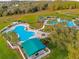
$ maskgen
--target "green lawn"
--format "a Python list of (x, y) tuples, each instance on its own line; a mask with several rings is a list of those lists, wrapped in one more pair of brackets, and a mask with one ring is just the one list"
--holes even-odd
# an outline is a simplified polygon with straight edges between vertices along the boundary
[(53, 49), (52, 49), (50, 54), (47, 56), (42, 59), (66, 59), (67, 55), (66, 51), (62, 51), (60, 48), (55, 48)]
[(47, 56), (43, 58), (45, 59), (66, 59), (67, 55), (67, 51), (65, 50), (61, 50), (60, 48), (54, 47), (56, 48), (52, 48), (51, 51), (51, 53)]
[(19, 53), (15, 50), (13, 50), (10, 48), (9, 47), (6, 42), (6, 41), (1, 35), (0, 33), (0, 59), (22, 59)]

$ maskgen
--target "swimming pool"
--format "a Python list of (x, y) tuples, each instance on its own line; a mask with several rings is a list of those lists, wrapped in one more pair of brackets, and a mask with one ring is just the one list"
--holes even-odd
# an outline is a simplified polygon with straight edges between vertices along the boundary
[(26, 55), (31, 56), (41, 50), (45, 49), (46, 47), (40, 40), (39, 38), (33, 38), (29, 40), (28, 40), (23, 43), (22, 42), (22, 46), (21, 44), (22, 48), (24, 51)]
[(68, 21), (67, 23), (67, 27), (72, 27), (77, 25), (72, 21)]
[(27, 29), (27, 26), (19, 25), (18, 25), (14, 27), (13, 32), (14, 32), (19, 36), (19, 40), (24, 42), (21, 43), (21, 47), (23, 51), (24, 51), (26, 56), (30, 56), (29, 57), (38, 52), (46, 48), (46, 46), (41, 42), (39, 38), (36, 37), (30, 38), (35, 35), (35, 32), (32, 31)]
[(12, 31), (14, 32), (19, 36), (19, 40), (22, 41), (28, 40), (29, 38), (35, 35), (35, 33), (31, 31), (28, 31), (26, 27), (25, 29), (25, 27), (20, 25), (21, 26), (16, 26), (14, 30)]
[(49, 20), (48, 23), (50, 25), (55, 25), (59, 23), (64, 23), (65, 22), (67, 27), (72, 27), (76, 26), (76, 23), (75, 22), (71, 20), (72, 21), (68, 20), (63, 20), (59, 18), (56, 20), (58, 21), (54, 20)]

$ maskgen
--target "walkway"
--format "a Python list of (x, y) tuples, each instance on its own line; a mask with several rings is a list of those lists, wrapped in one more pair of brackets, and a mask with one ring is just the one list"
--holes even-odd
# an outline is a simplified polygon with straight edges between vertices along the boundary
[(45, 20), (42, 28), (38, 29), (39, 30), (43, 30), (44, 29), (46, 24), (47, 24), (48, 20)]
[(18, 46), (13, 46), (7, 39), (7, 42), (12, 49), (17, 49), (18, 48), (20, 53), (22, 54), (20, 55), (24, 58), (22, 59), (26, 59), (26, 56), (25, 58), (24, 54), (21, 49), (20, 46), (16, 45)]

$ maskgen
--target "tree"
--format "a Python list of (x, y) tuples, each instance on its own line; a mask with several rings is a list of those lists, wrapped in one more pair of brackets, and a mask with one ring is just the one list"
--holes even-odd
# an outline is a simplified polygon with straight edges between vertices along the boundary
[(37, 8), (36, 6), (32, 8), (32, 12), (37, 12), (38, 10), (38, 6)]

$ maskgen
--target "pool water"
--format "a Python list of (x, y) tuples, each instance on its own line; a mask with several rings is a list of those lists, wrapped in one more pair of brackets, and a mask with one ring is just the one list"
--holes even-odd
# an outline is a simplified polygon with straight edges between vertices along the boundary
[[(26, 55), (31, 56), (41, 50), (47, 47), (41, 42), (39, 38), (34, 38), (29, 40), (28, 40), (23, 43), (22, 44), (23, 49)], [(28, 47), (28, 45), (29, 45), (29, 46)]]
[(16, 26), (14, 30), (12, 31), (15, 32), (18, 36), (19, 34), (19, 40), (22, 41), (28, 40), (29, 38), (35, 35), (35, 33), (31, 31), (25, 30), (25, 27), (23, 26)]
[(67, 27), (72, 27), (77, 25), (72, 21), (68, 21), (67, 23)]

